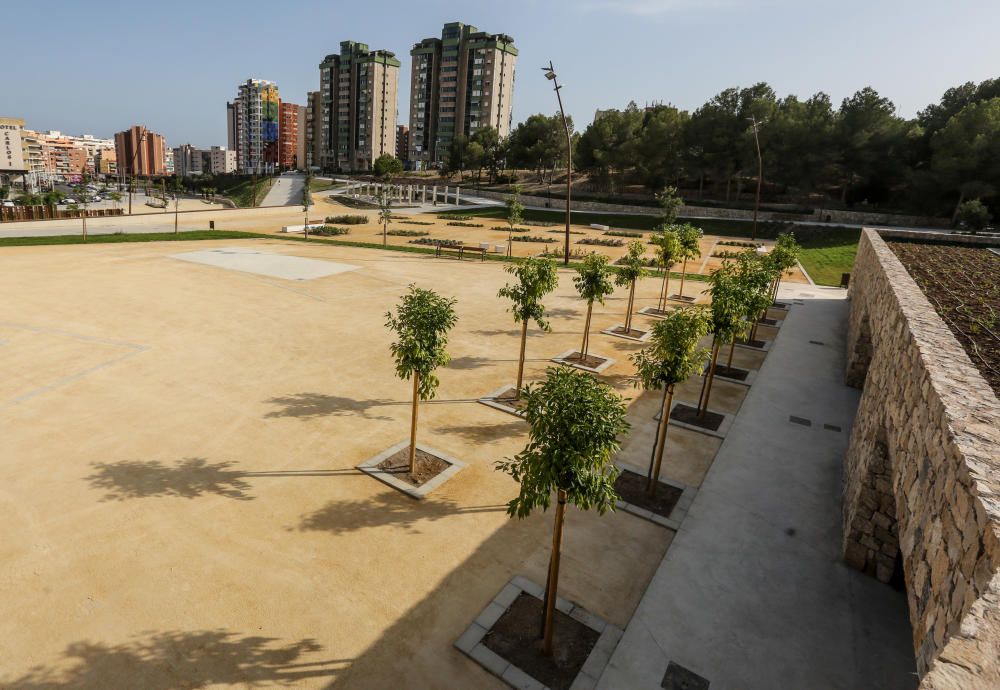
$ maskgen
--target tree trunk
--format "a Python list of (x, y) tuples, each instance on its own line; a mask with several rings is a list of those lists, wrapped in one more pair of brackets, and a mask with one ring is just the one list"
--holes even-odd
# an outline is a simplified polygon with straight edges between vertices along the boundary
[(521, 340), (518, 371), (515, 395), (515, 399), (519, 399), (520, 393), (523, 383), (523, 375), (525, 359), (526, 341), (527, 328), (528, 326), (527, 318), (523, 319), (522, 327)]
[(667, 436), (670, 410), (672, 405), (672, 401), (674, 389), (674, 385), (669, 385), (665, 387), (665, 394), (661, 414), (660, 424), (658, 428), (657, 440), (654, 445), (655, 459), (650, 468), (649, 480), (647, 487), (647, 493), (650, 497), (654, 497), (660, 474), (661, 467)]
[(383, 246), (387, 248), (387, 224), (383, 224)]
[(550, 569), (545, 603), (543, 633), (543, 655), (552, 656), (552, 644), (554, 629), (554, 618), (555, 604), (558, 593), (558, 582), (565, 506), (567, 498), (565, 490), (559, 489), (557, 493), (557, 504), (554, 521), (552, 545), (552, 556), (550, 560)]
[[(730, 352), (728, 358), (727, 364), (727, 368), (731, 369), (732, 365), (735, 347), (736, 342), (735, 337), (731, 343)], [(751, 338), (752, 340), (752, 335)]]
[(686, 277), (686, 269), (687, 257), (685, 257), (683, 261), (681, 283), (679, 295), (677, 296), (683, 298), (683, 294), (684, 284)]
[(415, 469), (415, 464), (417, 428), (419, 399), (419, 375), (414, 371), (413, 378), (413, 395), (411, 421), (409, 456), (409, 470), (412, 474)]
[(720, 343), (716, 342), (713, 346), (711, 362), (706, 383), (706, 389), (703, 404), (699, 413), (699, 418), (704, 418), (708, 408), (712, 387), (716, 364), (720, 347)]
[(625, 321), (625, 328), (626, 332), (625, 335), (628, 335), (631, 330), (632, 316), (634, 305), (634, 300), (636, 281), (631, 281), (630, 290), (627, 306), (627, 311)]
[(959, 210), (965, 198), (965, 192), (960, 190), (960, 195), (955, 207), (953, 214), (951, 219), (952, 225), (955, 225), (958, 215)]
[(662, 313), (666, 311), (666, 303), (669, 293), (669, 287), (670, 267), (666, 265), (664, 272), (664, 278), (661, 287), (661, 291), (657, 309)]
[(593, 302), (589, 300), (587, 314), (585, 322), (585, 326), (581, 348), (581, 357), (585, 357), (587, 354), (589, 346), (589, 336)]

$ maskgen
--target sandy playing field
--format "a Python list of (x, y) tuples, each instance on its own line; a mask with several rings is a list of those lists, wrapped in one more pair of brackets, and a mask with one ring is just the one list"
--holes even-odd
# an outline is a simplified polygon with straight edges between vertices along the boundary
[[(453, 648), (451, 644), (510, 577), (520, 573), (542, 583), (549, 553), (550, 515), (511, 522), (503, 509), (518, 487), (492, 464), (524, 447), (526, 424), (475, 400), (514, 379), (519, 331), (495, 294), (507, 279), (500, 264), (276, 240), (5, 248), (0, 255), (0, 429), (0, 508), (5, 516), (0, 552), (0, 688), (56, 688), (269, 686), (324, 687), (335, 680), (347, 687), (501, 687), (498, 681)], [(420, 440), (469, 464), (423, 502), (416, 502), (354, 469), (356, 465), (407, 436), (410, 386), (395, 377), (383, 317), (411, 282), (457, 298), (458, 318), (438, 398), (421, 409)], [(674, 532), (622, 512), (600, 517), (572, 510), (568, 518), (560, 593), (619, 626), (625, 625)], [(624, 288), (595, 310), (590, 351), (618, 360), (602, 377), (633, 399), (623, 461), (645, 467), (657, 398), (631, 389), (627, 356), (642, 346), (598, 332), (623, 320)], [(579, 345), (585, 307), (575, 295), (569, 273), (561, 272), (559, 289), (547, 300), (554, 332), (530, 331), (528, 378), (540, 376), (552, 356)], [(272, 277), (171, 257), (220, 248), (329, 261), (351, 269), (306, 281)], [(718, 440), (678, 430), (663, 476), (696, 485), (713, 457)], [(712, 406), (737, 410), (746, 388), (719, 381)], [(637, 308), (655, 302), (659, 281), (643, 282)], [(241, 252), (216, 252), (229, 262)], [(688, 281), (692, 296), (705, 284)]]

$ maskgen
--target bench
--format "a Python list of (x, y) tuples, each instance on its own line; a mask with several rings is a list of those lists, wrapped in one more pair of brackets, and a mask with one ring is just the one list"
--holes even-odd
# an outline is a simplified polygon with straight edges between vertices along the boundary
[(459, 245), (459, 246), (439, 244), (435, 246), (435, 256), (440, 257), (446, 251), (457, 253), (459, 260), (463, 259), (466, 252), (473, 255), (478, 254), (481, 261), (485, 261), (487, 249), (480, 247), (465, 245)]

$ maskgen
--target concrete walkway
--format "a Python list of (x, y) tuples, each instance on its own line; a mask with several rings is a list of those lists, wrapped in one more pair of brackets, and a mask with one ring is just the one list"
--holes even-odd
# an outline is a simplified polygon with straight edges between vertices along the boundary
[(260, 206), (283, 206), (302, 205), (305, 175), (297, 173), (285, 173), (274, 178), (274, 182), (261, 202)]
[[(711, 690), (842, 689), (912, 690), (916, 683), (905, 595), (845, 566), (841, 558), (841, 464), (860, 392), (842, 385), (847, 306), (842, 289), (796, 286), (781, 290), (784, 298), (802, 297), (789, 314), (695, 500), (649, 586), (598, 686), (603, 689), (659, 689), (671, 661), (709, 680)], [(790, 415), (810, 420), (811, 427), (789, 422)]]

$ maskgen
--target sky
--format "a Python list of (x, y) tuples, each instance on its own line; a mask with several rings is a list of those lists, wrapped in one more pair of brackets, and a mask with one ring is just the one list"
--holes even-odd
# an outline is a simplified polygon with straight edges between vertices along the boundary
[(607, 0), (391, 1), (365, 0), (184, 0), (137, 4), (131, 0), (49, 0), (43, 17), (33, 3), (0, 0), (0, 22), (5, 26), (0, 116), (24, 118), (28, 128), (107, 137), (136, 123), (167, 136), (168, 145), (226, 145), (226, 101), (232, 99), (239, 83), (251, 77), (277, 81), (282, 99), (304, 105), (306, 92), (318, 88), (318, 64), (326, 54), (338, 52), (341, 40), (354, 40), (394, 52), (401, 61), (398, 108), (400, 124), (408, 123), (410, 47), (425, 37), (439, 36), (444, 22), (461, 21), (489, 32), (511, 34), (519, 50), (514, 95), (514, 123), (536, 112), (557, 113), (556, 97), (539, 68), (552, 60), (562, 83), (564, 103), (578, 130), (587, 125), (597, 109), (663, 101), (691, 111), (725, 88), (767, 81), (780, 96), (827, 92), (836, 103), (869, 84), (893, 101), (902, 116), (911, 117), (953, 85), (1000, 76), (1000, 43), (993, 34), (1000, 23), (1000, 2), (992, 0)]

